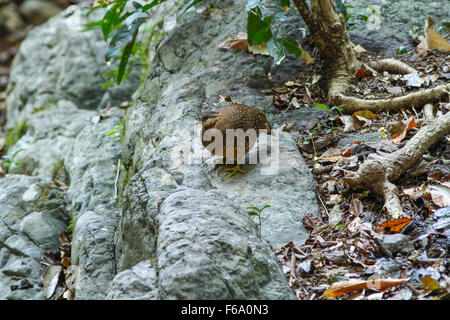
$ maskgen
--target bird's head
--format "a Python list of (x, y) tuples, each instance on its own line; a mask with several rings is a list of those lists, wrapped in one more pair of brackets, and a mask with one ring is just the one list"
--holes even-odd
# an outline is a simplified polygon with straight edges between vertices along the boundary
[(217, 116), (220, 114), (216, 111), (207, 111), (203, 112), (198, 116), (196, 120), (199, 122), (201, 122), (203, 128), (206, 129), (212, 128), (215, 124), (217, 120)]

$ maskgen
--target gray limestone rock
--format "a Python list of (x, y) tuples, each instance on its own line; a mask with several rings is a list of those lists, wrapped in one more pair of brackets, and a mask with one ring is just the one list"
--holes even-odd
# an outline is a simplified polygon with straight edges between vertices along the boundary
[[(115, 186), (121, 147), (120, 141), (106, 134), (112, 130), (117, 129), (124, 112), (115, 106), (130, 99), (137, 86), (140, 69), (136, 68), (129, 74), (123, 86), (111, 86), (102, 91), (103, 75), (108, 69), (104, 62), (106, 45), (99, 31), (87, 33), (81, 32), (81, 24), (98, 19), (102, 16), (102, 10), (93, 11), (89, 17), (86, 9), (72, 6), (43, 25), (35, 28), (23, 42), (12, 66), (11, 79), (7, 93), (8, 112), (6, 125), (11, 128), (26, 120), (26, 132), (9, 151), (13, 152), (23, 149), (14, 160), (22, 164), (9, 172), (36, 175), (46, 179), (57, 178), (68, 184), (67, 201), (57, 204), (49, 198), (41, 207), (49, 212), (46, 216), (42, 210), (33, 210), (17, 225), (17, 229), (43, 251), (60, 244), (51, 235), (65, 231), (69, 221), (68, 217), (60, 224), (56, 214), (61, 206), (71, 214), (75, 227), (72, 255), (73, 268), (77, 269), (77, 299), (102, 299), (113, 276), (116, 272), (114, 256), (114, 231), (118, 220), (117, 197)], [(16, 205), (25, 204), (30, 206), (41, 196), (35, 188), (29, 186), (24, 195), (20, 194)], [(15, 248), (31, 254), (33, 248), (24, 247), (22, 238), (13, 237), (8, 241), (13, 243)], [(97, 111), (108, 106), (109, 110), (101, 114)], [(15, 198), (10, 198), (7, 203), (12, 203)]]
[(163, 201), (158, 219), (159, 221), (158, 254), (157, 258), (159, 282), (159, 293), (162, 299), (291, 299), (295, 298), (291, 290), (286, 284), (281, 268), (266, 242), (258, 238), (257, 228), (245, 211), (217, 190), (189, 189), (180, 188)]
[[(45, 252), (52, 252), (57, 253), (59, 249), (59, 235), (64, 232), (68, 221), (63, 194), (50, 182), (40, 178), (21, 175), (8, 175), (0, 180), (0, 295), (0, 299), (43, 299), (41, 276), (44, 271), (41, 261)], [(33, 189), (34, 196), (29, 196)], [(26, 282), (27, 285), (20, 285)]]
[(139, 78), (139, 68), (134, 69), (120, 87), (113, 85), (102, 91), (102, 85), (105, 81), (103, 75), (116, 65), (109, 67), (104, 63), (104, 54), (108, 44), (102, 38), (101, 31), (81, 32), (83, 24), (100, 19), (104, 11), (96, 10), (89, 14), (86, 8), (71, 6), (42, 25), (34, 28), (21, 44), (20, 48), (13, 61), (7, 92), (7, 128), (11, 128), (21, 121), (26, 120), (34, 113), (47, 108), (61, 100), (68, 100), (75, 104), (77, 108), (96, 110), (106, 107), (109, 102), (115, 106), (128, 99), (137, 87)]
[(142, 261), (132, 268), (119, 273), (114, 279), (106, 295), (106, 299), (115, 300), (156, 300), (160, 299), (157, 289), (158, 288), (157, 279), (158, 281), (156, 267), (149, 261)]
[(389, 56), (395, 55), (398, 47), (406, 47), (408, 52), (413, 50), (416, 45), (410, 34), (410, 30), (419, 29), (419, 34), (423, 34), (424, 22), (426, 18), (430, 17), (438, 24), (448, 21), (450, 14), (450, 7), (447, 1), (431, 1), (409, 0), (381, 1), (377, 0), (348, 0), (344, 3), (351, 5), (355, 5), (355, 9), (350, 9), (349, 13), (355, 15), (359, 12), (364, 13), (369, 18), (368, 23), (358, 19), (356, 25), (350, 29), (350, 36), (352, 41), (356, 44), (360, 44), (364, 47), (369, 50), (379, 51)]
[(115, 196), (116, 188), (116, 178), (121, 147), (120, 142), (107, 134), (110, 130), (115, 129), (119, 125), (122, 111), (117, 108), (112, 108), (106, 116), (97, 123), (89, 123), (74, 139), (72, 148), (64, 157), (65, 166), (71, 182), (66, 194), (72, 214), (76, 222), (72, 242), (72, 264), (78, 268), (78, 280), (79, 286), (76, 292), (76, 299), (103, 299), (109, 284), (116, 271), (116, 263), (114, 257), (114, 232), (116, 228), (119, 212)]
[(399, 234), (386, 235), (384, 234), (380, 234), (376, 236), (380, 241), (388, 250), (394, 254), (399, 253), (408, 253), (414, 250), (414, 246), (412, 242), (408, 236), (407, 235)]

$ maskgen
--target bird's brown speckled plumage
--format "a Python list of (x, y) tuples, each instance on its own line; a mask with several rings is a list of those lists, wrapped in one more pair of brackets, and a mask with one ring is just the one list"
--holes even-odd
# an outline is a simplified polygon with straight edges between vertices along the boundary
[[(222, 107), (215, 111), (208, 111), (199, 116), (202, 121), (202, 138), (206, 130), (213, 128), (218, 130), (222, 133), (224, 144), (226, 140), (226, 129), (241, 129), (244, 131), (251, 129), (256, 130), (257, 137), (259, 134), (259, 129), (265, 129), (269, 135), (271, 132), (271, 127), (267, 120), (264, 112), (259, 109), (242, 104), (234, 103), (230, 105)], [(235, 146), (234, 153), (232, 154), (226, 152), (226, 148), (225, 144), (223, 150), (212, 150), (207, 146), (213, 141), (206, 141), (202, 139), (202, 145), (215, 155), (223, 156), (228, 159), (231, 158), (238, 159), (244, 156), (252, 148), (256, 141), (256, 140), (245, 139), (245, 154), (238, 153), (236, 144), (237, 144), (235, 140)]]

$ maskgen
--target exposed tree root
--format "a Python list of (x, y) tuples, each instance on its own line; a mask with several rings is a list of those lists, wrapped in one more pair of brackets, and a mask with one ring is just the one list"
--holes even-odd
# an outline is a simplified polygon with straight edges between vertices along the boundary
[[(335, 0), (318, 0), (310, 1), (310, 6), (306, 0), (294, 0), (295, 5), (307, 25), (314, 43), (327, 65), (329, 77), (328, 90), (328, 105), (342, 105), (345, 113), (351, 113), (362, 110), (369, 110), (373, 112), (394, 111), (403, 108), (416, 107), (442, 100), (448, 97), (450, 90), (450, 84), (442, 85), (438, 87), (408, 94), (404, 96), (390, 99), (366, 100), (347, 96), (353, 74), (364, 65), (357, 59), (348, 35), (345, 22), (336, 5)], [(351, 187), (355, 189), (369, 189), (384, 197), (385, 205), (389, 218), (394, 219), (405, 215), (398, 197), (397, 187), (392, 183), (406, 170), (412, 167), (430, 147), (450, 132), (450, 111), (444, 116), (431, 122), (419, 131), (402, 149), (388, 155), (372, 155), (361, 166), (357, 173), (348, 172), (345, 181)], [(371, 68), (379, 72), (386, 71), (393, 74), (403, 74), (418, 73), (415, 69), (400, 61), (393, 59), (385, 59), (369, 63), (366, 67)]]
[(364, 189), (371, 190), (385, 198), (385, 208), (390, 219), (396, 219), (407, 215), (403, 211), (398, 195), (398, 189), (392, 182), (407, 170), (413, 167), (420, 159), (425, 152), (433, 145), (450, 133), (450, 112), (447, 112), (444, 116), (429, 122), (418, 131), (415, 135), (402, 149), (387, 155), (371, 154), (361, 166), (357, 172), (347, 172), (343, 181), (353, 189)]
[(369, 62), (368, 65), (372, 68), (379, 72), (387, 71), (388, 72), (392, 74), (407, 74), (414, 73), (418, 74), (417, 70), (416, 70), (410, 66), (398, 60), (390, 58), (386, 59), (384, 59), (376, 61)]
[(344, 111), (347, 113), (351, 113), (362, 110), (369, 110), (373, 112), (394, 111), (400, 110), (402, 108), (418, 107), (428, 103), (436, 102), (445, 99), (450, 91), (450, 84), (446, 84), (434, 88), (416, 92), (403, 96), (390, 99), (383, 99), (369, 100), (352, 97), (347, 96), (341, 93), (330, 94), (332, 92), (339, 91), (330, 87), (329, 95), (329, 104), (334, 105), (344, 105)]
[(434, 117), (434, 105), (429, 103), (425, 105), (424, 104), (423, 111), (425, 119), (433, 119)]

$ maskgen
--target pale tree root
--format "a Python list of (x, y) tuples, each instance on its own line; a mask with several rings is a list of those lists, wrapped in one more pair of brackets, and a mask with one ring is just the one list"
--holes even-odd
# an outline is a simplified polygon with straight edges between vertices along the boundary
[[(337, 87), (330, 87), (328, 98), (328, 103), (331, 105), (343, 105), (344, 113), (353, 113), (362, 110), (368, 110), (375, 113), (380, 112), (384, 112), (397, 111), (403, 108), (419, 107), (426, 104), (444, 100), (448, 95), (450, 91), (450, 84), (445, 84), (434, 88), (412, 93), (402, 96), (390, 99), (384, 99), (368, 100), (347, 96), (341, 93), (341, 86)], [(336, 82), (333, 80), (332, 84)]]
[[(330, 86), (328, 94), (328, 103), (331, 105), (342, 105), (345, 113), (353, 113), (362, 110), (368, 110), (374, 112), (386, 112), (397, 111), (406, 107), (419, 107), (426, 104), (443, 100), (449, 95), (450, 89), (450, 84), (441, 85), (435, 88), (423, 90), (398, 97), (389, 99), (382, 99), (368, 100), (344, 95), (343, 92), (346, 92), (350, 83), (350, 77), (342, 73), (336, 72), (330, 81)], [(384, 59), (377, 61), (371, 62), (367, 65), (379, 72), (386, 71), (397, 74), (405, 74), (418, 73), (415, 69), (400, 61), (395, 59)]]
[(391, 74), (409, 74), (414, 73), (418, 74), (418, 71), (413, 68), (407, 64), (395, 59), (389, 58), (387, 59), (383, 59), (375, 61), (370, 62), (369, 61), (368, 66), (374, 69), (379, 72), (387, 71)]
[(357, 172), (352, 172), (346, 171), (342, 181), (355, 190), (361, 189), (370, 190), (383, 197), (385, 201), (384, 206), (389, 219), (396, 219), (407, 216), (403, 211), (401, 203), (398, 196), (398, 189), (392, 182), (394, 181), (407, 170), (413, 167), (421, 158), (424, 153), (433, 145), (450, 133), (450, 112), (447, 112), (445, 115), (427, 122), (408, 142), (402, 149), (387, 155), (371, 154), (361, 166)]

